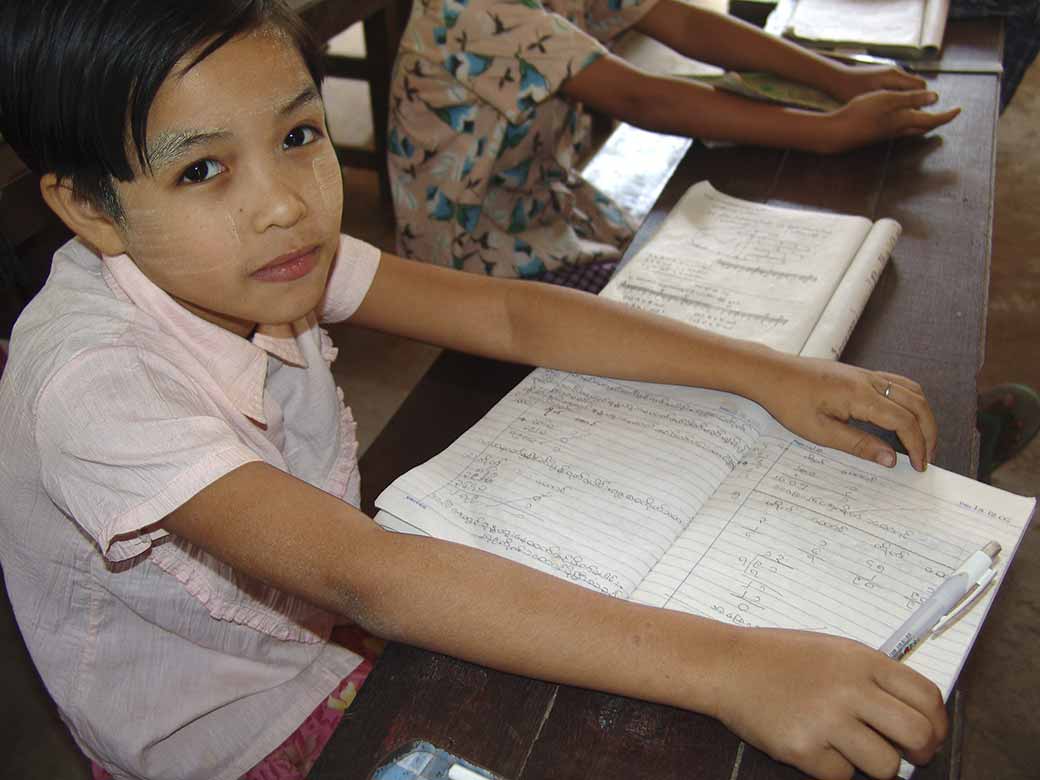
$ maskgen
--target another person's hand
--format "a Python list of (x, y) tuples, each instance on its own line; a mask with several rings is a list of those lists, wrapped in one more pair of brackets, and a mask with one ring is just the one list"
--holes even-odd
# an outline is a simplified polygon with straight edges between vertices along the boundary
[(924, 79), (897, 66), (879, 65), (847, 65), (835, 64), (837, 75), (827, 91), (834, 97), (845, 103), (860, 95), (883, 90), (894, 91), (918, 91), (927, 89), (927, 83)]
[(922, 675), (862, 644), (822, 634), (784, 629), (740, 629), (734, 640), (730, 663), (718, 683), (719, 697), (718, 711), (713, 713), (733, 731), (777, 759), (793, 765), (819, 779), (851, 778), (854, 767), (875, 778), (892, 778), (898, 771), (901, 753), (914, 764), (928, 763), (947, 733), (947, 718), (939, 689)]
[(762, 403), (778, 421), (791, 431), (816, 443), (839, 449), (886, 466), (895, 465), (895, 454), (890, 446), (877, 437), (848, 424), (849, 419), (865, 421), (895, 432), (906, 449), (914, 468), (922, 471), (934, 456), (937, 437), (937, 428), (934, 416), (919, 384), (898, 374), (867, 370), (834, 361), (785, 356), (782, 363), (783, 369), (769, 385), (769, 393)]
[(842, 152), (890, 138), (922, 135), (950, 121), (960, 113), (960, 107), (937, 113), (930, 113), (920, 109), (933, 104), (938, 100), (936, 93), (925, 90), (897, 91), (885, 90), (865, 93), (854, 98), (846, 105), (826, 116), (831, 125), (822, 151), (833, 153)]

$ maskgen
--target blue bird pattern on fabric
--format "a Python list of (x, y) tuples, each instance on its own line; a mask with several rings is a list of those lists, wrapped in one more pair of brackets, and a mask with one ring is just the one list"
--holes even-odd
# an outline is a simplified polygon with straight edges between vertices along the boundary
[(532, 278), (566, 265), (617, 258), (634, 231), (630, 219), (616, 203), (582, 179), (577, 169), (590, 124), (581, 107), (560, 95), (560, 85), (604, 54), (605, 43), (637, 22), (658, 0), (414, 0), (412, 13), (395, 63), (388, 130), (388, 164), (401, 254), (453, 268), (492, 275)]

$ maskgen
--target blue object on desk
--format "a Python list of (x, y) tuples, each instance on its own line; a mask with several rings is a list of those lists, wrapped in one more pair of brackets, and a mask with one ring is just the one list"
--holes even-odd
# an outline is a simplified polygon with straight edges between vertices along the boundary
[(505, 780), (499, 776), (479, 767), (425, 741), (412, 741), (391, 754), (388, 760), (373, 772), (370, 780)]

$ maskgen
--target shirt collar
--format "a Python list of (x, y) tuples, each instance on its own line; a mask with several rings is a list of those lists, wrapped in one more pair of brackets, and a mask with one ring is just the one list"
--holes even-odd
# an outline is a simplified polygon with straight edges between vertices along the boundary
[(117, 297), (131, 303), (156, 321), (162, 330), (173, 336), (189, 350), (224, 391), (237, 410), (261, 424), (266, 424), (263, 397), (267, 374), (267, 353), (286, 363), (306, 368), (307, 362), (296, 341), (299, 324), (306, 328), (305, 322), (275, 325), (259, 325), (249, 341), (192, 313), (146, 277), (127, 254), (103, 257), (102, 276)]

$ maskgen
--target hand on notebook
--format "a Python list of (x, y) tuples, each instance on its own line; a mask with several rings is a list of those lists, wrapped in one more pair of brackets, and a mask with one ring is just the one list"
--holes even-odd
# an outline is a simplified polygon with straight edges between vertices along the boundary
[(925, 90), (907, 91), (879, 91), (862, 94), (854, 98), (845, 106), (826, 116), (832, 125), (825, 147), (827, 151), (834, 153), (846, 151), (889, 138), (922, 135), (950, 121), (960, 113), (959, 107), (938, 113), (930, 113), (920, 109), (935, 103), (938, 98), (935, 93)]
[(922, 472), (934, 457), (937, 435), (937, 428), (934, 416), (921, 388), (916, 382), (896, 374), (866, 370), (833, 361), (787, 356), (785, 362), (789, 368), (771, 386), (770, 397), (763, 402), (776, 419), (790, 430), (817, 443), (843, 450), (885, 466), (895, 465), (895, 454), (890, 446), (877, 437), (848, 424), (848, 420), (853, 419), (869, 422), (895, 432), (906, 449), (914, 468)]
[(855, 767), (874, 777), (892, 778), (899, 768), (900, 752), (915, 765), (929, 762), (947, 732), (947, 718), (939, 689), (925, 677), (862, 644), (822, 634), (782, 629), (750, 629), (740, 632), (725, 679), (718, 685), (721, 696), (717, 716), (732, 730), (781, 761), (785, 761), (818, 778), (850, 778)]

